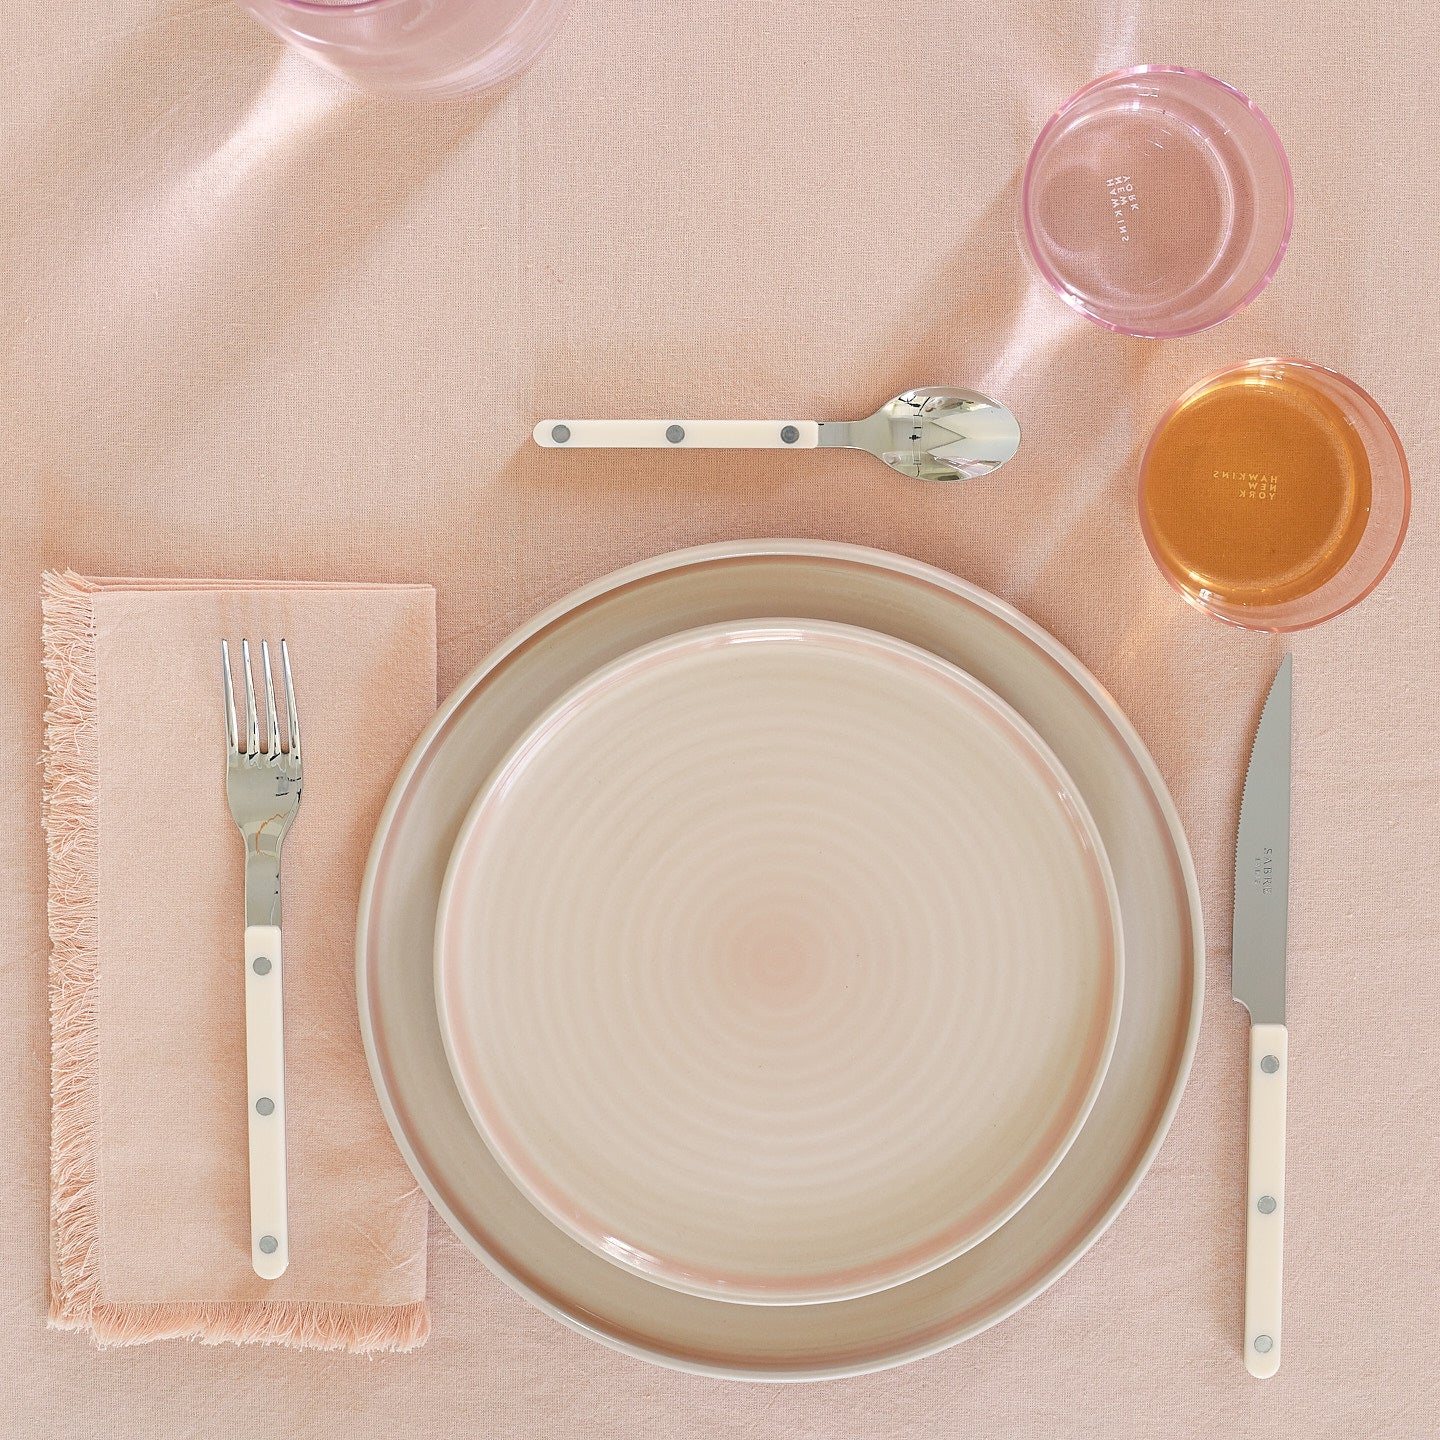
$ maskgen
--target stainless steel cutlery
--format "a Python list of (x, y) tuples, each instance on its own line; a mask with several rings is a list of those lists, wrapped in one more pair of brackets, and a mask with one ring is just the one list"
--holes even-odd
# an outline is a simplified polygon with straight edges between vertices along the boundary
[(245, 993), (251, 1239), (252, 1265), (261, 1278), (276, 1279), (288, 1266), (287, 1176), (286, 1172), (280, 866), (282, 844), (300, 805), (303, 775), (301, 737), (288, 646), (282, 638), (280, 645), (285, 717), (283, 737), (268, 642), (260, 643), (264, 699), (263, 734), (248, 639), (241, 643), (245, 726), (238, 722), (229, 643), (222, 640), (223, 690), (227, 743), (227, 794), (230, 811), (243, 839), (245, 862)]
[(1232, 949), (1232, 989), (1235, 1000), (1245, 1005), (1250, 1014), (1247, 1227), (1245, 1299), (1245, 1362), (1250, 1374), (1264, 1379), (1277, 1373), (1282, 1355), (1281, 1313), (1287, 1072), (1286, 969), (1291, 771), (1291, 657), (1286, 655), (1271, 686), (1256, 732), (1244, 788), (1236, 849)]
[(533, 429), (534, 442), (546, 448), (787, 449), (838, 447), (865, 450), (906, 477), (935, 481), (953, 481), (987, 474), (1010, 460), (1020, 445), (1020, 430), (1014, 415), (1001, 404), (971, 390), (935, 387), (910, 389), (893, 398), (868, 418), (851, 422), (710, 420), (542, 420)]

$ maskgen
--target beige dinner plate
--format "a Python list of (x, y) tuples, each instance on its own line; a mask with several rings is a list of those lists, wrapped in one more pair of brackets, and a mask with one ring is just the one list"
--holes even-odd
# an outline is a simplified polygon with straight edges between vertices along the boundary
[(486, 782), (456, 842), (439, 903), (436, 996), (450, 1067), (472, 1116), (503, 1169), (557, 1225), (592, 1250), (676, 1290), (761, 1305), (849, 1299), (919, 1276), (970, 1248), (1012, 1216), (1039, 1188), (1077, 1135), (1100, 1087), (1121, 1011), (1121, 925), (1112, 877), (1091, 818), (1053, 754), (1013, 709), (950, 662), (887, 634), (826, 621), (780, 618), (683, 630), (603, 666), (538, 717)]
[[(437, 1210), (460, 1238), (515, 1290), (564, 1323), (636, 1356), (697, 1372), (765, 1379), (809, 1379), (871, 1370), (928, 1354), (975, 1334), (1026, 1304), (1064, 1273), (1112, 1222), (1153, 1160), (1179, 1102), (1199, 1031), (1204, 951), (1195, 878), (1178, 817), (1144, 745), (1108, 694), (1055, 639), (997, 598), (951, 575), (903, 557), (844, 545), (789, 540), (735, 542), (657, 557), (589, 585), (528, 623), (485, 660), (448, 698), (402, 768), (378, 827), (362, 891), (357, 934), (358, 1011), (373, 1078), (397, 1144)], [(1090, 810), (1112, 868), (1121, 910), (1125, 957), (1124, 1004), (1109, 1069), (1086, 1124), (1048, 1181), (1007, 1223), (965, 1253), (913, 1280), (853, 1299), (802, 1305), (741, 1305), (663, 1287), (595, 1253), (559, 1228), (514, 1184), (477, 1130), (450, 1073), (436, 1009), (433, 942), (440, 889), (456, 837), (479, 789), (539, 714), (605, 663), (679, 630), (777, 615), (852, 623), (906, 640), (963, 668), (1016, 709), (1054, 751)]]

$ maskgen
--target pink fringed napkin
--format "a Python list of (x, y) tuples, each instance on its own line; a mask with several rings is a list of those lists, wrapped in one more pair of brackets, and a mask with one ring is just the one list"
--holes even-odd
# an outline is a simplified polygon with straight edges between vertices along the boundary
[[(52, 573), (43, 583), (46, 714), (43, 807), (50, 866), (52, 1069), (52, 1326), (89, 1331), (103, 1345), (181, 1336), (364, 1351), (411, 1348), (425, 1340), (426, 1203), (394, 1147), (369, 1080), (355, 1011), (353, 938), (358, 894), (370, 836), (402, 758), (435, 709), (434, 591), (427, 587), (240, 584), (236, 582), (96, 580)], [(219, 640), (287, 637), (306, 747), (305, 797), (283, 854), (290, 1269), (273, 1283), (252, 1273), (249, 1243), (243, 968), (243, 855), (225, 800)]]

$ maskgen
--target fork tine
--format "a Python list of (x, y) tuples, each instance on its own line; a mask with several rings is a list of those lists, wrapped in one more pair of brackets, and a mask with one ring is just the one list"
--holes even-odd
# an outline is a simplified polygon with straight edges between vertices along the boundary
[(266, 735), (266, 751), (272, 759), (281, 751), (281, 741), (270, 655), (268, 641), (262, 640), (261, 645), (262, 668), (264, 678), (267, 728)]
[(246, 705), (247, 754), (251, 757), (257, 756), (259, 749), (259, 732), (256, 699), (248, 638), (242, 641), (242, 660)]
[(286, 700), (289, 744), (292, 769), (298, 777), (302, 767), (300, 725), (295, 698), (292, 673), (287, 641), (283, 637), (280, 642), (283, 682)]
[(238, 752), (237, 721), (231, 664), (228, 641), (221, 639), (223, 688), (227, 743), (230, 752)]

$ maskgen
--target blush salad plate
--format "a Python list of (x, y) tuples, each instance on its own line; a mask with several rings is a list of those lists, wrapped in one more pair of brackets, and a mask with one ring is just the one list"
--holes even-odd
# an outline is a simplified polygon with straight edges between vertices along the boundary
[(832, 622), (783, 618), (682, 630), (601, 667), (538, 717), (485, 784), (460, 833), (439, 900), (435, 989), (450, 1068), (475, 1123), (506, 1174), (560, 1228), (593, 1251), (680, 1292), (754, 1304), (801, 1304), (854, 1298), (925, 1274), (992, 1234), (1036, 1192), (1080, 1131), (1103, 1078), (1121, 1012), (1121, 919), (1109, 866), (1086, 808), (1049, 748), (1015, 711), (953, 664), (895, 637)]
[[(697, 1373), (771, 1380), (815, 1379), (874, 1370), (928, 1355), (995, 1325), (1057, 1281), (1111, 1224), (1150, 1167), (1178, 1106), (1199, 1034), (1204, 948), (1195, 875), (1178, 817), (1143, 742), (1107, 693), (1055, 639), (998, 598), (943, 571), (897, 555), (823, 541), (739, 541), (659, 556), (595, 582), (555, 605), (511, 636), (455, 689), (410, 753), (379, 822), (362, 890), (357, 931), (357, 1006), (372, 1077), (399, 1148), (442, 1218), (472, 1251), (528, 1301), (577, 1330), (636, 1357)], [(780, 615), (853, 624), (915, 644), (971, 674), (1022, 715), (1056, 754), (1094, 820), (1113, 871), (1125, 945), (1124, 1002), (1111, 1061), (1088, 1120), (1049, 1179), (1012, 1218), (968, 1251), (914, 1279), (857, 1298), (798, 1305), (741, 1305), (664, 1287), (590, 1250), (550, 1220), (511, 1179), (473, 1123), (447, 1062), (434, 988), (436, 917), (444, 875), (466, 816), (490, 776), (541, 713), (604, 665), (678, 631)]]

